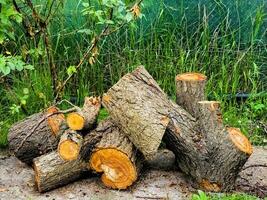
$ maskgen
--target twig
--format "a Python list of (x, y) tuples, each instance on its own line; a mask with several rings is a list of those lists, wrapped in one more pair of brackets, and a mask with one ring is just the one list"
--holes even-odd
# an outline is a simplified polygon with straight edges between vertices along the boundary
[(77, 110), (76, 106), (73, 108), (72, 108), (65, 110), (61, 110), (57, 112), (48, 114), (41, 118), (31, 131), (29, 132), (21, 142), (19, 146), (18, 146), (14, 152), (17, 152), (23, 145), (28, 138), (35, 132), (42, 122), (49, 118), (50, 117), (57, 114), (64, 114), (76, 111)]

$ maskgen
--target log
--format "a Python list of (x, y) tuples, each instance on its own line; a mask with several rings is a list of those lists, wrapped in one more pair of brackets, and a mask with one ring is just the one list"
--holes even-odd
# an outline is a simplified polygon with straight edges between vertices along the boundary
[(195, 108), (195, 115), (197, 120), (194, 129), (190, 132), (183, 131), (180, 127), (186, 122), (177, 117), (175, 108), (171, 114), (172, 116), (165, 135), (164, 138), (167, 148), (173, 151), (176, 156), (177, 164), (181, 170), (192, 177), (197, 182), (199, 187), (204, 190), (217, 192), (222, 191), (228, 191), (233, 189), (236, 178), (242, 167), (252, 153), (252, 147), (248, 139), (243, 135), (239, 129), (233, 128), (225, 128), (222, 122), (221, 113), (219, 107), (219, 103), (214, 101), (199, 101)]
[(81, 135), (75, 131), (68, 129), (69, 130), (65, 130), (60, 139), (60, 141), (58, 145), (58, 153), (63, 160), (69, 161), (78, 159), (80, 151), (82, 145), (83, 139), (82, 135)]
[(144, 155), (148, 160), (154, 157), (160, 144), (169, 121), (168, 115), (170, 106), (169, 105), (169, 101), (167, 97), (155, 81), (142, 66), (132, 72), (124, 76), (103, 95), (102, 101), (103, 105), (108, 111), (111, 117), (119, 128), (120, 128), (133, 143)]
[(199, 101), (201, 101), (205, 100), (205, 94), (204, 92), (207, 79), (208, 78), (204, 75), (199, 73), (195, 73), (189, 72), (191, 73), (186, 73), (177, 75), (175, 80), (176, 82), (176, 103), (181, 106), (193, 116), (196, 117), (197, 112), (196, 111), (196, 107)]
[(85, 97), (84, 104), (82, 109), (78, 108), (78, 111), (76, 112), (71, 113), (67, 115), (67, 123), (70, 129), (74, 130), (91, 129), (96, 125), (96, 123), (97, 117), (101, 107), (101, 101), (99, 97)]
[[(227, 129), (221, 124), (219, 106), (214, 102), (208, 102), (196, 103), (195, 111), (190, 114), (184, 109), (181, 106), (170, 101), (166, 95), (147, 71), (141, 66), (131, 73), (127, 74), (118, 81), (103, 97), (103, 104), (106, 108), (114, 122), (122, 131), (144, 155), (147, 160), (154, 157), (164, 134), (163, 140), (168, 148), (173, 151), (176, 157), (178, 167), (185, 173), (191, 177), (196, 186), (208, 191), (226, 191), (232, 189), (237, 175), (252, 152), (252, 148), (247, 138), (237, 129), (231, 128)], [(197, 89), (189, 89), (189, 87), (197, 85), (203, 86), (204, 77), (201, 84), (187, 84), (188, 91), (197, 91)], [(198, 94), (193, 97), (198, 99), (199, 95), (203, 100), (203, 95)], [(191, 114), (195, 115), (194, 118)]]
[[(98, 173), (102, 173), (101, 179), (104, 185), (111, 188), (116, 189), (125, 189), (133, 184), (137, 179), (140, 172), (142, 162), (142, 156), (136, 149), (127, 137), (123, 134), (121, 132), (117, 126), (115, 126), (111, 119), (107, 119), (99, 124), (96, 130), (86, 136), (85, 140), (91, 144), (94, 137), (89, 138), (89, 135), (102, 135), (97, 139), (99, 140), (94, 146), (93, 150), (90, 157), (89, 162), (88, 168), (92, 169)], [(83, 154), (88, 156), (88, 153)], [(88, 145), (85, 146), (88, 148)]]
[(235, 184), (236, 190), (240, 192), (243, 192), (258, 196), (258, 197), (263, 198), (267, 196), (267, 147), (253, 147), (254, 149), (253, 153), (244, 166), (239, 174)]
[(56, 151), (54, 151), (47, 154), (41, 156), (33, 160), (33, 166), (35, 173), (35, 181), (37, 188), (39, 192), (45, 192), (58, 187), (61, 186), (65, 185), (78, 179), (84, 176), (85, 176), (85, 172), (87, 172), (87, 165), (82, 159), (78, 159), (70, 161), (66, 161), (62, 159)]
[(58, 139), (58, 135), (60, 131), (60, 125), (65, 121), (64, 114), (56, 114), (59, 110), (55, 107), (51, 107), (43, 112), (38, 113), (30, 116), (25, 119), (14, 124), (10, 129), (8, 135), (8, 142), (10, 151), (19, 159), (23, 162), (30, 164), (34, 158), (51, 151), (57, 149)]

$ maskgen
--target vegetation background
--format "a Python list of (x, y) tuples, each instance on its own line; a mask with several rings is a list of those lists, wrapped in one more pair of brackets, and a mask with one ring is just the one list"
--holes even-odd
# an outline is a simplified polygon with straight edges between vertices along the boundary
[[(14, 38), (9, 38), (1, 45), (0, 50), (2, 56), (21, 56), (22, 61), (33, 66), (34, 70), (15, 71), (1, 78), (0, 98), (0, 147), (6, 147), (7, 143), (6, 139), (7, 131), (11, 124), (50, 105), (53, 100), (53, 78), (51, 74), (51, 58), (52, 56), (56, 72), (59, 86), (65, 80), (69, 73), (73, 73), (73, 77), (66, 85), (62, 94), (62, 99), (69, 99), (74, 103), (80, 105), (86, 95), (100, 95), (104, 92), (124, 75), (138, 65), (143, 64), (171, 98), (175, 92), (174, 78), (176, 74), (189, 71), (196, 71), (206, 74), (209, 79), (206, 92), (209, 99), (221, 101), (225, 123), (234, 126), (241, 128), (254, 144), (261, 145), (266, 144), (267, 82), (267, 68), (266, 64), (267, 52), (266, 43), (267, 17), (266, 13), (267, 5), (265, 0), (247, 1), (237, 0), (233, 1), (213, 0), (197, 1), (193, 0), (187, 1), (164, 0), (158, 1), (146, 0), (142, 2), (141, 8), (142, 16), (134, 22), (122, 27), (102, 40), (98, 45), (97, 54), (92, 60), (87, 59), (77, 71), (71, 67), (77, 65), (83, 56), (91, 42), (99, 28), (95, 21), (83, 13), (87, 3), (93, 5), (94, 1), (83, 1), (78, 0), (68, 1), (46, 1), (34, 0), (32, 4), (40, 16), (48, 16), (49, 11), (53, 10), (49, 16), (50, 20), (44, 32), (51, 43), (47, 52), (45, 40), (37, 34), (39, 27), (25, 1), (18, 0), (17, 3), (20, 8), (22, 19), (22, 23), (12, 20)], [(126, 1), (127, 5), (133, 2)]]

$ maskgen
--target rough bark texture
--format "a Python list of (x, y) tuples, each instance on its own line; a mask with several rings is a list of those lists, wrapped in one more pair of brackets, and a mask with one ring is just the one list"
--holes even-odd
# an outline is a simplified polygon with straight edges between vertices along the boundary
[(70, 113), (67, 118), (67, 122), (69, 126), (72, 130), (80, 130), (84, 129), (89, 130), (94, 128), (95, 127), (99, 111), (100, 111), (101, 105), (101, 99), (98, 97), (85, 97), (83, 108), (74, 113)]
[(244, 164), (252, 152), (252, 147), (248, 140), (238, 129), (232, 128), (227, 129), (223, 126), (218, 102), (210, 101), (200, 101), (195, 108), (195, 115), (198, 120), (192, 130), (187, 131), (181, 127), (187, 124), (185, 120), (177, 116), (179, 116), (174, 109), (170, 116), (170, 122), (167, 128), (166, 134), (163, 136), (168, 148), (175, 153), (178, 165), (181, 170), (192, 177), (201, 188), (207, 191), (226, 191), (233, 188), (236, 177)]
[[(144, 155), (147, 159), (151, 159), (157, 151), (169, 121), (168, 115), (172, 107), (165, 93), (160, 88), (156, 82), (146, 70), (142, 66), (123, 77), (111, 88), (108, 91), (103, 97), (102, 102), (105, 107), (116, 124), (130, 139), (134, 144)], [(186, 118), (193, 118), (182, 109), (178, 107), (180, 114)]]
[(255, 195), (261, 198), (263, 198), (267, 196), (267, 147), (254, 147), (254, 150), (252, 155), (248, 160), (242, 169), (242, 170), (239, 174), (236, 183), (236, 189), (239, 191), (245, 192), (250, 194)]
[(199, 101), (205, 100), (205, 93), (204, 95), (205, 86), (207, 78), (205, 75), (198, 73), (183, 73), (185, 74), (181, 74), (177, 75), (175, 80), (176, 82), (176, 103), (181, 106), (193, 116), (196, 117), (197, 112), (196, 111), (196, 107)]
[(82, 177), (87, 170), (86, 163), (81, 159), (79, 159), (71, 161), (66, 161), (62, 160), (57, 152), (51, 152), (51, 153), (44, 155), (34, 159), (33, 161), (33, 165), (35, 173), (35, 181), (39, 192), (43, 192), (65, 185), (78, 179)]
[(65, 160), (74, 160), (78, 158), (79, 157), (79, 153), (83, 142), (83, 138), (80, 134), (75, 131), (69, 129), (65, 131), (60, 138), (60, 141), (58, 145), (58, 152), (62, 159)]
[(90, 168), (98, 172), (103, 173), (101, 178), (103, 183), (107, 186), (116, 189), (125, 189), (136, 181), (141, 168), (142, 160), (142, 156), (125, 135), (121, 133), (118, 127), (114, 126), (112, 121), (108, 121), (110, 122), (106, 122), (108, 133), (104, 134), (100, 141), (96, 145), (89, 162), (90, 164)]
[(60, 125), (64, 120), (64, 115), (60, 114), (50, 115), (53, 113), (55, 113), (59, 110), (55, 108), (51, 108), (46, 111), (32, 115), (23, 120), (18, 122), (13, 125), (9, 131), (8, 138), (9, 148), (12, 153), (19, 159), (24, 162), (28, 164), (32, 163), (32, 159), (46, 153), (56, 149), (57, 148), (58, 140), (57, 135), (60, 129)]

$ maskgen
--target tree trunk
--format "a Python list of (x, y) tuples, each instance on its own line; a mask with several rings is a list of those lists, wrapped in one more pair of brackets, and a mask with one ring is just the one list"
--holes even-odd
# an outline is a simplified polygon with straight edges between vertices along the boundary
[(252, 155), (248, 160), (242, 169), (242, 171), (240, 172), (236, 182), (236, 189), (239, 191), (245, 192), (250, 194), (255, 195), (261, 198), (263, 198), (267, 196), (267, 148), (261, 147), (253, 147), (254, 151)]
[(187, 73), (183, 74), (177, 75), (175, 80), (176, 82), (176, 103), (181, 106), (193, 116), (196, 117), (196, 107), (199, 101), (205, 100), (205, 96), (204, 91), (206, 83), (207, 78), (205, 75), (198, 73)]
[(58, 139), (57, 135), (59, 134), (60, 127), (64, 120), (64, 114), (53, 114), (58, 112), (58, 109), (55, 107), (50, 107), (47, 111), (35, 114), (30, 116), (25, 119), (14, 124), (9, 131), (8, 137), (9, 147), (10, 151), (15, 154), (16, 157), (22, 161), (28, 164), (32, 163), (32, 159), (46, 153), (56, 149), (58, 143)]
[(76, 112), (68, 114), (67, 119), (67, 123), (71, 130), (80, 130), (85, 129), (89, 130), (93, 128), (96, 125), (97, 117), (101, 107), (101, 101), (99, 97), (85, 97), (85, 99), (84, 104), (82, 109), (80, 109)]
[(58, 152), (60, 156), (63, 160), (69, 161), (78, 159), (79, 155), (83, 140), (83, 138), (80, 134), (75, 131), (67, 129), (62, 135), (60, 139), (60, 141), (58, 145)]
[[(141, 168), (141, 164), (142, 156), (135, 148), (128, 138), (124, 136), (118, 128), (109, 118), (99, 124), (96, 130), (86, 136), (84, 146), (87, 150), (81, 151), (85, 154), (81, 154), (88, 156), (88, 147), (91, 153), (88, 167), (96, 172), (103, 173), (101, 179), (104, 185), (111, 188), (116, 189), (125, 189), (136, 181)], [(98, 142), (91, 142), (97, 137), (91, 137), (88, 139), (90, 135), (98, 136)], [(93, 148), (87, 143), (91, 144), (95, 144)]]
[(87, 170), (86, 164), (82, 159), (78, 159), (70, 161), (65, 161), (60, 157), (58, 153), (54, 151), (48, 154), (39, 157), (34, 159), (33, 161), (33, 165), (35, 173), (35, 181), (39, 192), (43, 192), (65, 185), (78, 179), (82, 177)]

